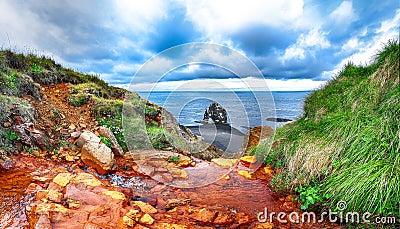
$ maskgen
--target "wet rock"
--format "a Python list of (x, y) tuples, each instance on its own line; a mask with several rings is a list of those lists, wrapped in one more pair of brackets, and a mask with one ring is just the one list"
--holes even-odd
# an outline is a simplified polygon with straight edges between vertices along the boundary
[(179, 162), (178, 160), (177, 166), (182, 167), (187, 167), (191, 165), (192, 161), (190, 157), (182, 155), (179, 156)]
[(229, 214), (223, 213), (219, 213), (215, 219), (214, 220), (214, 224), (217, 225), (222, 226), (226, 226), (231, 224), (235, 221), (234, 220)]
[(247, 164), (251, 164), (256, 162), (256, 160), (255, 156), (244, 156), (240, 158), (240, 161), (243, 163)]
[(189, 199), (170, 199), (166, 201), (166, 206), (164, 207), (168, 210), (172, 209), (179, 206), (183, 206), (189, 204), (190, 204), (191, 200)]
[(43, 215), (40, 215), (38, 220), (35, 225), (34, 229), (52, 229), (52, 227), (51, 223), (49, 219), (46, 215), (42, 214)]
[[(110, 148), (109, 148), (103, 143), (94, 142), (88, 141), (90, 142), (85, 143), (82, 148), (81, 151), (81, 160), (87, 165), (95, 169), (99, 174), (104, 175), (108, 173), (112, 168), (115, 162), (114, 160), (114, 156)], [(83, 134), (82, 134), (80, 138), (81, 138)]]
[(30, 183), (25, 191), (25, 193), (29, 194), (38, 192), (39, 191), (43, 190), (43, 189), (40, 185), (33, 183), (31, 183), (31, 185)]
[(53, 182), (63, 187), (64, 187), (72, 180), (74, 176), (72, 174), (68, 173), (59, 173), (53, 180)]
[(203, 208), (196, 212), (194, 214), (190, 215), (190, 218), (199, 222), (203, 224), (209, 224), (213, 223), (213, 222), (216, 217), (216, 212), (210, 210), (205, 208)]
[(49, 200), (57, 203), (61, 203), (61, 202), (63, 195), (63, 194), (55, 190), (48, 190), (47, 197)]
[(226, 110), (217, 103), (215, 102), (214, 102), (205, 110), (204, 115), (203, 121), (208, 122), (209, 119), (211, 118), (213, 122), (213, 123), (220, 124), (226, 124), (227, 122), (227, 114)]
[(154, 207), (155, 206), (157, 206), (158, 201), (157, 196), (147, 196), (143, 197), (139, 196), (133, 196), (131, 199), (134, 201), (141, 201), (149, 204)]
[[(142, 215), (139, 210), (134, 209), (130, 209), (125, 215), (124, 217), (126, 217), (132, 220), (134, 224), (133, 225), (140, 220), (140, 219)], [(129, 222), (131, 225), (131, 221), (129, 220), (126, 221)]]
[(153, 224), (155, 220), (148, 214), (147, 213), (145, 214), (140, 218), (139, 222), (142, 224), (148, 225), (152, 225)]
[(224, 168), (228, 169), (236, 165), (238, 160), (236, 159), (217, 158), (214, 158), (210, 161), (223, 168)]
[(112, 191), (108, 190), (109, 191), (103, 191), (102, 194), (106, 195), (114, 199), (119, 200), (124, 200), (122, 201), (126, 200), (126, 198), (124, 194), (120, 192), (116, 191)]
[(111, 148), (113, 152), (116, 156), (124, 156), (124, 152), (122, 148), (119, 144), (113, 133), (109, 128), (101, 126), (102, 127), (99, 127), (98, 131), (100, 135), (101, 136), (105, 137), (109, 139), (110, 139), (112, 146)]
[(161, 176), (162, 179), (167, 182), (171, 182), (175, 179), (173, 177), (170, 173), (164, 172), (166, 173), (162, 173)]
[(140, 208), (142, 212), (149, 214), (153, 214), (158, 212), (156, 208), (155, 208), (151, 205), (147, 203), (140, 201), (134, 201), (134, 206), (138, 206)]
[(275, 122), (288, 122), (293, 121), (293, 120), (285, 118), (268, 118), (265, 120)]
[(240, 225), (248, 224), (254, 220), (255, 220), (255, 217), (252, 217), (244, 213), (241, 212), (237, 213), (236, 214), (235, 219), (236, 217), (236, 222)]
[(32, 179), (35, 181), (44, 182), (49, 181), (47, 180), (51, 180), (51, 178), (47, 177), (34, 176)]
[(64, 213), (68, 212), (68, 209), (63, 206), (59, 204), (53, 203), (43, 203), (45, 202), (38, 204), (36, 207), (36, 214), (41, 215), (39, 214), (44, 214), (47, 216), (49, 216), (49, 213), (52, 212), (59, 212)]
[(101, 182), (91, 174), (87, 173), (81, 173), (77, 175), (74, 180), (74, 183), (84, 183), (85, 185), (95, 187), (101, 185)]
[(82, 147), (87, 143), (89, 142), (96, 143), (100, 143), (100, 138), (98, 137), (93, 133), (89, 131), (84, 130), (80, 135), (76, 143), (77, 146)]
[(269, 222), (265, 222), (267, 223), (257, 223), (254, 227), (254, 229), (272, 229), (274, 228), (274, 224)]
[(178, 168), (172, 168), (168, 169), (168, 170), (170, 174), (171, 174), (173, 178), (182, 179), (186, 180), (187, 178), (188, 180), (188, 175), (186, 171)]
[(175, 224), (166, 223), (162, 223), (162, 224), (157, 226), (158, 229), (187, 229), (188, 227), (183, 225)]
[(268, 165), (267, 165), (263, 168), (263, 172), (267, 175), (268, 178), (272, 178), (274, 175), (275, 171)]
[(237, 174), (247, 179), (255, 179), (255, 178), (252, 173), (246, 170), (239, 170), (238, 169)]
[(122, 221), (123, 219), (123, 224), (127, 226), (131, 227), (135, 226), (136, 222), (134, 220), (127, 216), (123, 216)]

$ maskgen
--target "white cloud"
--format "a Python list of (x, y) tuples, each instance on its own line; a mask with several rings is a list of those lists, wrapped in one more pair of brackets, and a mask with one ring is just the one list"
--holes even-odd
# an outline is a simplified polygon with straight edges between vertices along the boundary
[(254, 0), (250, 1), (236, 0), (220, 0), (216, 1), (212, 0), (199, 1), (195, 0), (186, 1), (187, 13), (187, 17), (191, 20), (210, 37), (213, 37), (219, 34), (223, 34), (235, 32), (249, 24), (261, 24), (273, 26), (286, 26), (290, 25), (303, 14), (303, 10), (304, 2), (301, 0), (290, 0), (274, 1)]
[(144, 1), (138, 0), (119, 0), (115, 2), (115, 7), (117, 15), (124, 23), (122, 27), (128, 26), (127, 30), (136, 31), (144, 31), (151, 30), (150, 26), (157, 22), (157, 20), (164, 18), (167, 15), (166, 10), (167, 6), (165, 1), (159, 0), (148, 0)]
[(399, 31), (400, 27), (400, 9), (397, 9), (395, 17), (391, 19), (383, 21), (381, 24), (380, 28), (376, 30), (376, 33), (386, 33), (392, 31), (390, 30), (398, 29)]
[(350, 38), (342, 47), (342, 51), (347, 52), (351, 51), (355, 49), (356, 49), (362, 45), (357, 38), (358, 37), (352, 37), (354, 38)]
[(285, 61), (286, 60), (295, 59), (293, 58), (304, 59), (305, 57), (305, 50), (302, 48), (298, 47), (295, 45), (293, 45), (286, 49), (283, 57), (281, 58)]
[(294, 79), (288, 80), (266, 79), (248, 77), (241, 79), (236, 78), (234, 79), (197, 79), (186, 81), (173, 81), (153, 83), (147, 83), (131, 85), (121, 84), (114, 85), (136, 91), (165, 91), (180, 90), (185, 91), (190, 90), (194, 91), (231, 90), (244, 91), (242, 90), (262, 91), (266, 90), (275, 91), (304, 91), (317, 89), (327, 82), (325, 81), (314, 81), (310, 79)]
[(306, 55), (310, 54), (313, 55), (314, 51), (318, 49), (322, 49), (329, 48), (331, 45), (329, 41), (326, 38), (327, 33), (323, 32), (318, 29), (312, 29), (306, 34), (300, 34), (300, 35), (297, 40), (296, 43), (290, 46), (286, 49), (284, 54), (281, 58), (281, 61), (285, 61), (290, 60), (295, 58), (300, 59), (305, 59)]
[(354, 11), (352, 2), (350, 1), (344, 1), (329, 15), (329, 19), (335, 22), (336, 25), (348, 25), (352, 22), (357, 19), (357, 16)]

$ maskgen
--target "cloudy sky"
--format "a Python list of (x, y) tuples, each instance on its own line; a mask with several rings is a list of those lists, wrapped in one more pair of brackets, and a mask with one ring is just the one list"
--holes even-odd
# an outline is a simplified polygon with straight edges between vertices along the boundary
[[(0, 0), (0, 46), (23, 52), (32, 52), (49, 56), (64, 65), (86, 73), (96, 74), (111, 84), (129, 84), (137, 71), (151, 58), (158, 53), (174, 46), (192, 42), (209, 42), (226, 46), (249, 58), (259, 69), (272, 90), (296, 90), (311, 89), (334, 76), (346, 62), (351, 61), (356, 64), (364, 64), (369, 63), (373, 54), (388, 40), (399, 37), (400, 21), (400, 4), (398, 0), (338, 0), (321, 1), (313, 0), (293, 0), (267, 1), (261, 0), (243, 1), (221, 0), (192, 1), (134, 0), (107, 1), (99, 0), (87, 1), (83, 0), (55, 1), (34, 0), (12, 1)], [(198, 64), (191, 64), (170, 70), (163, 79), (160, 88), (166, 88), (183, 82), (192, 81), (199, 87), (206, 87), (211, 79), (230, 87), (237, 83), (236, 75), (218, 66)], [(141, 77), (136, 80), (137, 88), (142, 89), (155, 82), (152, 78)], [(168, 58), (164, 58), (158, 65), (168, 64)]]

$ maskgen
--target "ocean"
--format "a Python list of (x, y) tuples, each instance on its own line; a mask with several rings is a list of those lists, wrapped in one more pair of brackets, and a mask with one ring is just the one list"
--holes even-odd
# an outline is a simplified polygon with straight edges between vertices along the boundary
[(176, 91), (172, 92), (160, 91), (155, 91), (151, 92), (138, 92), (141, 97), (151, 101), (163, 107), (174, 115), (178, 120), (180, 124), (187, 126), (192, 126), (199, 125), (198, 122), (202, 120), (206, 108), (214, 101), (218, 103), (227, 110), (228, 118), (228, 123), (235, 128), (244, 133), (251, 127), (263, 125), (267, 125), (276, 128), (284, 124), (265, 120), (268, 118), (282, 118), (294, 120), (300, 117), (303, 111), (303, 103), (306, 97), (312, 91), (302, 91), (298, 92), (288, 91), (261, 92), (239, 91), (235, 92), (227, 91), (213, 91), (209, 92), (201, 91)]

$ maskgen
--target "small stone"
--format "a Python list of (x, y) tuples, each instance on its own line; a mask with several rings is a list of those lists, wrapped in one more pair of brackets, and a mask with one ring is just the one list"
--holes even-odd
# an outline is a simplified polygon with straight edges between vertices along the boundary
[(171, 175), (175, 178), (182, 179), (188, 179), (188, 175), (186, 171), (178, 168), (170, 168), (169, 171)]
[(47, 199), (48, 195), (48, 190), (41, 190), (37, 192), (36, 195), (36, 200), (38, 200)]
[(179, 206), (183, 206), (188, 204), (192, 201), (189, 199), (170, 199), (166, 201), (166, 206), (164, 207), (168, 210)]
[(213, 223), (214, 220), (216, 215), (216, 212), (209, 210), (205, 208), (202, 208), (201, 210), (189, 216), (193, 219), (200, 222), (201, 223), (210, 224), (208, 223)]
[(245, 170), (239, 170), (237, 171), (238, 175), (245, 177), (247, 179), (255, 179), (249, 171)]
[(135, 209), (131, 209), (124, 215), (127, 217), (135, 221), (136, 222), (138, 222), (140, 218), (143, 215), (139, 212), (140, 211)]
[(77, 175), (74, 180), (75, 183), (83, 183), (89, 186), (93, 186), (93, 187), (101, 185), (101, 182), (92, 175), (87, 173), (81, 173)]
[(257, 223), (254, 228), (255, 229), (272, 229), (274, 228), (274, 224), (269, 222), (265, 222), (267, 223)]
[(243, 156), (245, 157), (241, 157), (240, 160), (242, 162), (246, 164), (251, 164), (256, 162), (256, 160), (255, 156)]
[(139, 221), (141, 224), (152, 225), (154, 222), (155, 221), (150, 215), (146, 213), (147, 214), (145, 214), (141, 217)]
[(224, 180), (230, 180), (231, 178), (229, 174), (226, 174), (220, 177), (222, 178), (219, 179)]
[(126, 200), (126, 198), (124, 194), (120, 192), (114, 191), (103, 191), (102, 193), (108, 196), (109, 196), (114, 199), (121, 200)]
[(180, 154), (179, 159), (177, 166), (182, 167), (187, 167), (191, 164), (192, 160), (191, 161), (190, 157), (181, 155)]
[(69, 200), (68, 202), (67, 200), (68, 208), (73, 209), (78, 209), (81, 205), (82, 204), (78, 201)]
[(11, 123), (7, 122), (6, 122), (2, 125), (6, 128), (7, 128), (11, 126)]
[(138, 206), (141, 210), (143, 212), (148, 214), (152, 214), (157, 213), (157, 209), (150, 205), (150, 204), (140, 201), (134, 201), (134, 205)]
[(66, 161), (69, 162), (74, 162), (75, 161), (75, 157), (70, 155), (66, 155), (65, 158)]
[(25, 193), (30, 194), (28, 193), (33, 193), (39, 191), (43, 189), (40, 185), (33, 183), (31, 183), (31, 185), (30, 183), (25, 191)]
[(213, 158), (211, 161), (217, 165), (223, 168), (229, 169), (230, 168), (236, 165), (238, 160), (237, 159), (233, 159), (217, 158)]
[(47, 194), (48, 199), (54, 202), (59, 203), (61, 202), (63, 195), (63, 194), (55, 190), (49, 190)]
[(171, 182), (173, 181), (173, 176), (169, 173), (163, 173), (161, 176), (164, 181), (165, 179), (165, 181), (170, 183)]
[(86, 124), (82, 123), (81, 123), (78, 125), (82, 128), (86, 128), (88, 126)]
[(75, 130), (76, 128), (77, 127), (73, 124), (69, 125), (69, 127), (70, 130)]
[(214, 222), (214, 224), (221, 226), (225, 226), (233, 223), (234, 220), (233, 219), (229, 214), (223, 213), (219, 213), (215, 219)]
[(68, 173), (59, 173), (53, 180), (53, 182), (61, 186), (62, 187), (64, 187), (72, 180), (74, 176), (72, 174)]
[(126, 216), (123, 216), (123, 224), (130, 227), (133, 227), (136, 223), (134, 220)]
[(160, 229), (186, 229), (187, 227), (187, 226), (176, 224), (163, 223), (157, 227)]
[(45, 177), (34, 176), (32, 179), (36, 181), (43, 182), (47, 182), (45, 181), (51, 180), (51, 178)]
[(76, 131), (72, 133), (71, 134), (70, 136), (75, 139), (79, 138), (81, 134), (81, 132), (80, 131)]

